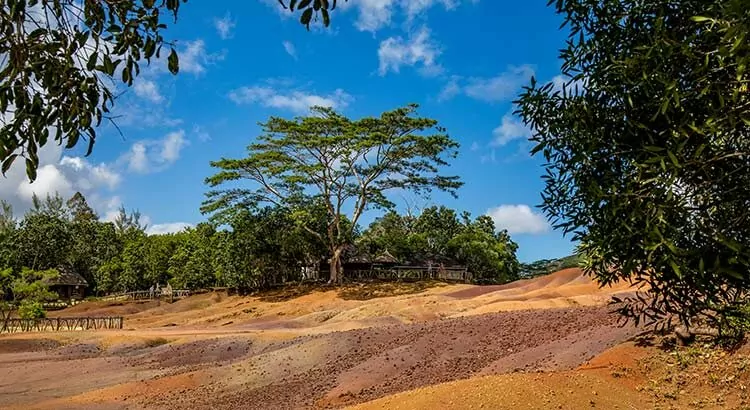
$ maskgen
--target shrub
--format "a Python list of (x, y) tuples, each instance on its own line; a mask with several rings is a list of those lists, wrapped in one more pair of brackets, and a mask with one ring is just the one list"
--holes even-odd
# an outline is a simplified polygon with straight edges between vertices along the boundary
[(25, 300), (20, 303), (18, 310), (18, 314), (20, 318), (25, 319), (37, 319), (46, 317), (46, 313), (41, 302), (28, 300)]

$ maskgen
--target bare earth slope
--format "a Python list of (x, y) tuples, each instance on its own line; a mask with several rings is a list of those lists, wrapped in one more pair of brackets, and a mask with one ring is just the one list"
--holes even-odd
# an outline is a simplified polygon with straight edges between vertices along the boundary
[[(364, 300), (344, 300), (335, 291), (317, 292), (282, 302), (264, 302), (257, 299), (202, 294), (173, 304), (83, 304), (57, 314), (64, 315), (126, 315), (126, 329), (119, 331), (10, 335), (0, 336), (0, 408), (157, 408), (214, 409), (255, 408), (262, 409), (339, 407), (361, 403), (417, 388), (479, 376), (490, 376), (519, 371), (571, 371), (603, 351), (631, 337), (636, 329), (619, 326), (603, 304), (612, 294), (626, 289), (600, 289), (577, 270), (567, 270), (541, 278), (495, 287), (459, 285), (437, 287), (415, 294)], [(534, 390), (531, 382), (531, 389), (507, 393), (523, 396)], [(564, 378), (564, 372), (553, 377)]]

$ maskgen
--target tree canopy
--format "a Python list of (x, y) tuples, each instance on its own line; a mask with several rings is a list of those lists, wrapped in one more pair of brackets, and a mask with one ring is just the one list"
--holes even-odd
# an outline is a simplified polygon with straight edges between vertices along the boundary
[(571, 34), (561, 56), (567, 83), (562, 89), (533, 82), (519, 98), (519, 112), (533, 132), (534, 151), (547, 158), (543, 209), (559, 228), (573, 234), (586, 258), (586, 270), (604, 285), (621, 280), (631, 280), (644, 291), (620, 310), (629, 317), (666, 324), (674, 314), (687, 326), (699, 317), (721, 327), (743, 310), (750, 281), (750, 95), (748, 91), (750, 56), (748, 2), (732, 0), (626, 1), (562, 0), (550, 2), (564, 18)]
[[(454, 194), (462, 184), (457, 176), (440, 175), (440, 167), (449, 165), (447, 160), (456, 156), (458, 146), (433, 119), (414, 116), (417, 106), (411, 105), (384, 113), (379, 117), (368, 117), (357, 120), (348, 119), (330, 108), (313, 107), (311, 116), (290, 119), (271, 117), (262, 127), (264, 134), (248, 147), (248, 157), (237, 159), (223, 158), (210, 164), (220, 171), (205, 180), (211, 188), (233, 183), (231, 188), (210, 190), (202, 208), (203, 213), (211, 213), (214, 220), (223, 221), (239, 210), (270, 204), (292, 211), (300, 226), (327, 246), (331, 254), (331, 281), (341, 281), (340, 258), (346, 244), (350, 242), (362, 214), (368, 209), (390, 209), (395, 207), (386, 194), (396, 189), (426, 194), (435, 189)], [(321, 216), (325, 222), (325, 232), (314, 231), (311, 226)], [(320, 216), (311, 214), (309, 204), (319, 204), (326, 213)], [(419, 133), (433, 130), (437, 133), (425, 135)], [(237, 181), (250, 185), (237, 185)]]
[(518, 279), (520, 266), (516, 256), (517, 244), (511, 240), (506, 230), (496, 232), (493, 220), (484, 214), (473, 220), (467, 212), (462, 213), (460, 218), (456, 211), (443, 206), (432, 206), (423, 210), (417, 215), (401, 215), (392, 210), (373, 221), (357, 240), (357, 246), (374, 255), (378, 255), (388, 252), (403, 264), (430, 259), (451, 259), (467, 267), (472, 274), (475, 283), (503, 283)]

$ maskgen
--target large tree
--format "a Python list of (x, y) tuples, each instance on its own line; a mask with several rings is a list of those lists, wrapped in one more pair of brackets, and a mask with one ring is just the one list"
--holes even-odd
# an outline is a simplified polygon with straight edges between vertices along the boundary
[(570, 79), (564, 89), (533, 83), (520, 98), (520, 114), (533, 131), (534, 150), (547, 159), (543, 208), (556, 226), (574, 235), (587, 259), (586, 270), (604, 285), (621, 280), (631, 280), (645, 291), (620, 310), (632, 317), (669, 324), (661, 319), (676, 315), (688, 326), (698, 316), (723, 329), (744, 311), (750, 287), (750, 93), (748, 89), (750, 58), (748, 1), (724, 0), (616, 0), (561, 0), (553, 2), (570, 30), (568, 45), (561, 53), (563, 73)]
[(38, 164), (38, 149), (52, 140), (69, 148), (75, 146), (82, 138), (87, 140), (89, 153), (96, 139), (96, 127), (107, 117), (115, 101), (115, 85), (120, 82), (130, 87), (140, 72), (139, 62), (159, 58), (164, 44), (172, 48), (166, 62), (171, 73), (178, 73), (178, 58), (172, 44), (165, 41), (162, 34), (170, 17), (176, 20), (180, 3), (188, 0), (6, 0), (0, 7), (0, 123), (0, 165), (3, 175), (17, 158), (25, 158), (28, 178), (34, 181)]
[[(209, 191), (201, 210), (219, 221), (230, 212), (269, 203), (292, 211), (300, 225), (328, 247), (330, 254), (330, 280), (337, 283), (342, 280), (341, 254), (351, 238), (361, 216), (369, 208), (393, 208), (394, 204), (388, 200), (387, 193), (396, 189), (427, 193), (435, 189), (454, 193), (462, 184), (457, 176), (440, 175), (439, 168), (448, 164), (446, 159), (457, 156), (457, 145), (434, 120), (415, 116), (417, 105), (410, 105), (373, 117), (351, 120), (329, 108), (314, 107), (310, 116), (291, 119), (272, 117), (262, 127), (264, 134), (248, 147), (248, 157), (236, 159), (223, 158), (210, 164), (220, 172), (205, 181), (212, 187), (232, 185), (228, 188)], [(321, 203), (326, 209), (326, 231), (322, 233), (312, 228), (316, 220), (306, 211), (312, 203)], [(421, 132), (433, 130), (437, 133), (425, 135)], [(250, 185), (236, 184), (237, 180)]]

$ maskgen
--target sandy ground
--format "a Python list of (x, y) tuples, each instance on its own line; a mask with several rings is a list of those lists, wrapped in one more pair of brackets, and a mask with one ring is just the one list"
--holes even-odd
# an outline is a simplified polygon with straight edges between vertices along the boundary
[(544, 277), (496, 287), (457, 285), (434, 287), (415, 294), (359, 300), (341, 297), (338, 291), (315, 292), (284, 301), (271, 302), (249, 297), (224, 297), (214, 294), (198, 295), (172, 304), (153, 302), (121, 305), (86, 303), (55, 314), (64, 315), (125, 315), (125, 329), (116, 331), (17, 334), (0, 336), (0, 407), (21, 409), (154, 409), (268, 409), (335, 408), (358, 405), (362, 408), (609, 408), (647, 408), (648, 396), (637, 390), (632, 378), (614, 378), (610, 373), (613, 363), (600, 364), (608, 357), (635, 358), (643, 349), (623, 353), (621, 344), (638, 333), (633, 327), (621, 327), (605, 304), (613, 294), (628, 290), (624, 287), (602, 289), (572, 268)]

